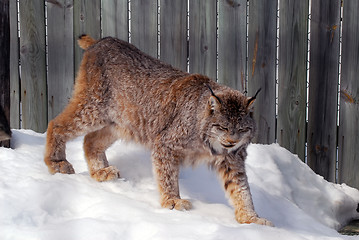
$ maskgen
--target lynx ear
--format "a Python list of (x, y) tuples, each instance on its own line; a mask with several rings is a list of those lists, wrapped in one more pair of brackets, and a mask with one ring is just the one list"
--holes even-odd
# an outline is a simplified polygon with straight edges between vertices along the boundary
[(206, 83), (205, 85), (208, 87), (211, 92), (212, 96), (209, 99), (208, 103), (210, 107), (211, 110), (218, 110), (221, 104), (221, 102), (220, 98), (216, 96), (210, 86)]
[(220, 107), (220, 103), (219, 98), (218, 98), (215, 96), (211, 96), (209, 99), (208, 103), (211, 110), (218, 110)]
[(261, 88), (259, 88), (253, 97), (247, 98), (247, 104), (246, 108), (249, 109), (251, 108), (258, 94), (261, 90)]

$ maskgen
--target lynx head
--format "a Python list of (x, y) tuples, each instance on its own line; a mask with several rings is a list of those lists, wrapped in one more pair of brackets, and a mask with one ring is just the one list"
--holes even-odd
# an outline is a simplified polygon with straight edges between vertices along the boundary
[(222, 90), (215, 94), (211, 88), (207, 85), (211, 93), (207, 103), (205, 118), (202, 123), (203, 139), (206, 144), (210, 149), (213, 155), (233, 153), (250, 142), (254, 135), (256, 126), (253, 119), (252, 106), (259, 91), (255, 95), (254, 97), (247, 97), (238, 91), (228, 89)]

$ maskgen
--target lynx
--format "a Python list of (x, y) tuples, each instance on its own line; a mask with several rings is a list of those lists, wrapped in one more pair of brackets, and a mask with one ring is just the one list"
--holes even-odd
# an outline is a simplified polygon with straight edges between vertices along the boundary
[(273, 226), (271, 222), (258, 216), (255, 212), (245, 170), (246, 149), (255, 133), (255, 123), (252, 117), (251, 108), (256, 97), (247, 97), (240, 92), (219, 84), (202, 75), (183, 72), (145, 54), (131, 44), (112, 37), (107, 37), (97, 41), (86, 35), (82, 35), (78, 40), (79, 46), (85, 50), (75, 84), (73, 95), (67, 107), (54, 119), (48, 124), (45, 156), (44, 160), (51, 174), (60, 173), (71, 174), (75, 173), (71, 164), (66, 160), (65, 151), (66, 141), (84, 134), (84, 151), (91, 177), (99, 181), (106, 181), (119, 178), (120, 174), (116, 167), (109, 165), (104, 151), (119, 138), (139, 143), (150, 149), (153, 168), (159, 190), (161, 207), (186, 211), (192, 207), (190, 201), (180, 198), (178, 180), (180, 165), (195, 165), (199, 163), (205, 163), (218, 172), (219, 176), (235, 210), (235, 218), (240, 223), (254, 223)]

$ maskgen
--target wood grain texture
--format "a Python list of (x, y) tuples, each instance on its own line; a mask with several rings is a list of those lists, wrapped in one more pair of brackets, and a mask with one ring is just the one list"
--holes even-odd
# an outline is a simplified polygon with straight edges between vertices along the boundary
[(127, 41), (129, 40), (129, 17), (128, 0), (102, 0), (102, 37), (111, 36)]
[(342, 63), (340, 99), (340, 116), (339, 135), (338, 139), (339, 149), (338, 179), (339, 183), (345, 183), (355, 188), (359, 189), (359, 151), (358, 153), (359, 145), (358, 137), (359, 135), (359, 84), (358, 80), (359, 72), (359, 23), (357, 18), (359, 14), (359, 2), (355, 0), (346, 0), (344, 3), (343, 19), (342, 56)]
[(20, 32), (21, 36), (20, 41), (21, 77), (21, 91), (22, 113), (22, 127), (26, 129), (31, 129), (38, 132), (42, 132), (46, 131), (47, 125), (47, 97), (46, 74), (45, 38), (45, 29), (44, 2), (42, 1), (30, 0), (23, 0), (19, 2), (20, 14)]
[(19, 46), (18, 29), (18, 25), (17, 20), (18, 22), (17, 11), (17, 5), (16, 1), (9, 1), (10, 21), (10, 127), (18, 129), (20, 128), (20, 89), (19, 66)]
[(74, 82), (74, 61), (73, 54), (74, 56), (73, 48), (74, 50), (73, 41), (73, 0), (57, 0), (56, 2), (48, 1), (47, 8), (48, 17), (47, 20), (48, 46), (48, 117), (49, 121), (58, 115), (68, 103), (71, 96)]
[(297, 154), (301, 160), (305, 161), (306, 123), (306, 103), (307, 55), (307, 40), (309, 1), (281, 0), (279, 8), (280, 10), (279, 36), (279, 63), (278, 104), (278, 111), (277, 134), (279, 144), (293, 153)]
[[(10, 116), (10, 64), (9, 66), (10, 58), (10, 30), (9, 7), (9, 0), (0, 1), (0, 30), (1, 28), (0, 35), (0, 108), (0, 114), (6, 116), (0, 116), (1, 120), (0, 122), (1, 130), (6, 130), (2, 128), (9, 127), (8, 123)], [(0, 146), (10, 147), (10, 141), (0, 141)], [(5, 112), (1, 111), (2, 108)]]
[(276, 23), (277, 1), (266, 1), (254, 0), (249, 2), (249, 14), (248, 53), (248, 95), (253, 96), (258, 89), (262, 89), (257, 98), (254, 107), (254, 118), (256, 119), (258, 128), (257, 131), (258, 135), (254, 142), (268, 144), (275, 142), (275, 100), (276, 96), (275, 91), (275, 70), (276, 40)]
[(308, 164), (314, 171), (330, 181), (335, 181), (336, 161), (337, 102), (339, 54), (339, 36), (340, 14), (340, 1), (332, 0), (318, 0), (312, 1), (311, 26), (310, 60), (309, 87), (309, 105), (308, 109), (309, 113), (308, 120)]
[(157, 58), (158, 54), (158, 50), (157, 23), (158, 25), (157, 15), (158, 11), (157, 0), (131, 0), (131, 43), (138, 47), (142, 51), (148, 54), (153, 57)]
[(246, 75), (247, 67), (246, 59), (247, 53), (246, 34), (247, 2), (246, 0), (220, 0), (218, 3), (218, 76), (218, 82), (226, 85), (238, 90), (243, 91), (247, 90), (246, 81)]
[(187, 70), (187, 5), (187, 1), (179, 0), (165, 1), (167, 0), (161, 0), (160, 7), (160, 27), (160, 59), (165, 62), (170, 64), (175, 67), (185, 71)]
[(210, 77), (211, 79), (216, 80), (217, 76), (216, 69), (217, 54), (216, 17), (216, 1), (200, 0), (195, 1), (190, 1), (189, 4), (189, 71), (192, 73), (198, 73), (206, 75)]
[(77, 44), (77, 38), (83, 34), (91, 35), (90, 36), (95, 39), (101, 39), (101, 1), (95, 0), (88, 1), (84, 0), (74, 0), (74, 10), (73, 8), (74, 16), (74, 20), (73, 24), (74, 32), (74, 59), (75, 73), (79, 69), (79, 65), (81, 61), (83, 53), (83, 51)]

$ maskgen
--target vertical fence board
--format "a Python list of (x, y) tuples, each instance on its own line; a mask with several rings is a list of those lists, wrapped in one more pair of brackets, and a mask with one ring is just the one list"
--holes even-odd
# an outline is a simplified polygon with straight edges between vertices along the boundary
[(128, 0), (102, 0), (102, 37), (111, 36), (116, 37), (126, 41), (128, 41), (129, 37), (129, 27)]
[(187, 70), (187, 1), (179, 0), (165, 1), (167, 0), (161, 0), (160, 7), (160, 57), (163, 61), (168, 63), (175, 67), (185, 71)]
[(20, 128), (20, 89), (19, 68), (19, 43), (18, 34), (17, 1), (9, 1), (10, 21), (10, 124), (11, 128)]
[(48, 25), (47, 23), (48, 43), (48, 120), (50, 120), (57, 116), (64, 108), (67, 104), (72, 92), (72, 88), (74, 81), (73, 43), (73, 0), (58, 0), (55, 2), (48, 1), (47, 7)]
[(158, 53), (157, 52), (158, 48), (157, 25), (158, 22), (157, 17), (157, 0), (131, 0), (131, 43), (133, 44), (141, 50), (146, 53), (153, 57), (157, 58)]
[(275, 97), (275, 71), (276, 65), (275, 61), (276, 47), (276, 23), (277, 1), (268, 1), (254, 0), (249, 2), (249, 22), (248, 45), (248, 90), (249, 96), (253, 96), (260, 87), (262, 90), (259, 94), (254, 106), (254, 116), (257, 122), (257, 135), (255, 142), (268, 144), (275, 142)]
[(359, 151), (358, 153), (359, 143), (358, 139), (359, 133), (359, 84), (358, 80), (359, 72), (358, 65), (359, 67), (359, 23), (357, 17), (359, 13), (359, 2), (356, 0), (346, 0), (344, 3), (343, 22), (342, 63), (341, 88), (340, 114), (339, 141), (339, 162), (338, 179), (340, 183), (344, 182), (353, 187), (359, 188)]
[(215, 81), (217, 77), (216, 68), (217, 49), (216, 42), (216, 1), (199, 0), (197, 1), (189, 1), (189, 6), (189, 71), (193, 73), (200, 73), (208, 76)]
[(278, 141), (280, 145), (286, 148), (293, 153), (298, 154), (299, 158), (304, 160), (305, 156), (305, 149), (306, 135), (305, 131), (306, 119), (306, 87), (307, 65), (307, 38), (309, 1), (281, 0), (279, 8), (280, 9), (279, 38), (279, 63), (278, 104), (278, 122), (277, 131)]
[(80, 35), (85, 34), (89, 35), (95, 39), (100, 39), (101, 35), (101, 1), (74, 0), (74, 18), (73, 22), (74, 34), (74, 42), (75, 46), (74, 49), (74, 61), (75, 71), (78, 71), (81, 60), (82, 59), (83, 51), (77, 44), (77, 40)]
[(246, 56), (247, 52), (246, 39), (246, 29), (247, 7), (246, 0), (219, 0), (218, 5), (218, 82), (219, 82), (238, 90), (242, 91), (246, 91)]
[(336, 126), (337, 106), (338, 72), (339, 58), (339, 41), (340, 1), (332, 0), (318, 0), (312, 2), (311, 32), (310, 55), (309, 95), (308, 146), (308, 164), (314, 171), (330, 181), (335, 181), (336, 161), (336, 138), (337, 124)]
[[(9, 7), (9, 0), (0, 1), (0, 30), (1, 28), (0, 35), (0, 126), (0, 130), (7, 130), (10, 114), (10, 68), (9, 64), (10, 60), (10, 30)], [(9, 141), (0, 141), (0, 146), (10, 147)], [(4, 112), (1, 110), (4, 109)]]
[(44, 5), (44, 1), (26, 0), (21, 0), (19, 5), (20, 9), (20, 19), (21, 31), (20, 48), (21, 70), (21, 91), (22, 113), (22, 127), (32, 129), (38, 132), (44, 132), (47, 127), (47, 98), (46, 75), (45, 37), (45, 28)]

